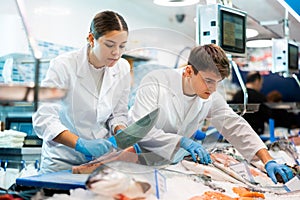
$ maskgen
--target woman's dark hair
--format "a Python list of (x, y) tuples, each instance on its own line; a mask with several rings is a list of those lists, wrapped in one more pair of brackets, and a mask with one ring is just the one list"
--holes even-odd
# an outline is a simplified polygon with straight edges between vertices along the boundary
[(100, 37), (104, 35), (109, 32), (117, 30), (118, 31), (127, 31), (128, 33), (128, 28), (127, 24), (122, 16), (115, 12), (111, 11), (104, 11), (97, 14), (96, 15), (92, 21), (90, 27), (90, 33), (94, 34), (93, 35), (96, 40)]
[(192, 66), (193, 70), (196, 75), (199, 71), (212, 71), (221, 75), (222, 79), (229, 76), (230, 70), (230, 64), (225, 52), (222, 48), (214, 44), (206, 44), (208, 45), (198, 46), (194, 48), (193, 48), (188, 59), (188, 64)]

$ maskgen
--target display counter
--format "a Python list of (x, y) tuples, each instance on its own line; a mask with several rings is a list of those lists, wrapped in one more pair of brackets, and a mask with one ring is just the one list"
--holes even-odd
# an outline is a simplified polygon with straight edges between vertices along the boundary
[[(130, 162), (116, 161), (100, 165), (99, 167), (90, 174), (72, 174), (70, 170), (62, 171), (39, 175), (17, 178), (15, 183), (21, 187), (25, 187), (65, 191), (64, 195), (68, 195), (68, 199), (78, 199), (86, 197), (90, 199), (122, 199), (120, 198), (114, 198), (114, 194), (122, 194), (123, 196), (144, 199), (160, 199), (164, 200), (173, 199), (194, 200), (204, 198), (224, 199), (225, 198), (230, 199), (246, 197), (242, 195), (250, 195), (254, 199), (275, 199), (282, 200), (286, 199), (293, 200), (300, 199), (300, 191), (299, 184), (294, 184), (299, 188), (294, 191), (288, 192), (290, 182), (274, 184), (264, 171), (264, 165), (259, 161), (254, 163), (248, 164), (233, 147), (221, 143), (210, 153), (213, 163), (208, 165), (204, 165), (193, 162), (187, 157), (176, 164), (155, 166), (148, 166)], [(283, 161), (292, 167), (295, 162), (293, 155), (289, 155), (290, 149), (286, 150), (289, 146), (288, 141), (283, 140), (275, 143), (270, 147), (270, 151), (273, 151), (272, 155), (278, 160), (286, 159)], [(54, 194), (59, 199), (67, 196), (60, 196), (60, 194)], [(296, 175), (293, 181), (300, 181)], [(297, 147), (294, 152), (299, 152)]]
[[(242, 190), (247, 193), (248, 197), (254, 199), (274, 199), (283, 200), (289, 198), (289, 200), (295, 200), (300, 198), (300, 191), (287, 193), (282, 184), (275, 186), (262, 187), (258, 185), (244, 191), (245, 188), (250, 188), (246, 184), (234, 179), (228, 180), (220, 174), (217, 181), (215, 176), (213, 180), (208, 176), (201, 173), (197, 173), (193, 170), (184, 168), (186, 164), (178, 163), (158, 170), (161, 177), (152, 182), (155, 178), (155, 173), (153, 173), (153, 177), (149, 178), (149, 171), (145, 172), (147, 179), (128, 179), (128, 182), (124, 182), (124, 176), (121, 178), (116, 172), (111, 171), (101, 175), (101, 173), (94, 174), (94, 182), (89, 178), (91, 174), (73, 174), (68, 170), (29, 177), (17, 178), (16, 182), (19, 187), (38, 188), (46, 190), (58, 191), (54, 194), (53, 199), (61, 199), (65, 198), (74, 200), (87, 197), (90, 199), (123, 199), (121, 198), (112, 198), (112, 196), (105, 196), (105, 192), (112, 194), (117, 191), (121, 191), (125, 194), (134, 196), (139, 195), (140, 199), (155, 200), (159, 199), (164, 200), (173, 199), (184, 200), (197, 199), (204, 195), (211, 197), (217, 197), (212, 199), (225, 199), (223, 197), (227, 196), (227, 199), (234, 199), (243, 194), (236, 194), (236, 190)], [(133, 182), (138, 183), (148, 183), (152, 187), (143, 193), (137, 188), (129, 193), (128, 190), (122, 190), (121, 187), (128, 188)], [(136, 168), (134, 168), (125, 176), (137, 176), (144, 176), (137, 171), (134, 172)], [(89, 182), (95, 186), (88, 188)], [(100, 176), (97, 181), (96, 175)], [(213, 170), (209, 173), (216, 173)], [(194, 170), (198, 170), (198, 165)], [(110, 179), (106, 178), (110, 175)], [(115, 173), (113, 176), (111, 173)]]
[(34, 163), (39, 164), (41, 159), (41, 147), (24, 147), (20, 148), (0, 148), (0, 160), (2, 161), (2, 165), (11, 168), (15, 168), (22, 169), (24, 166), (24, 164)]

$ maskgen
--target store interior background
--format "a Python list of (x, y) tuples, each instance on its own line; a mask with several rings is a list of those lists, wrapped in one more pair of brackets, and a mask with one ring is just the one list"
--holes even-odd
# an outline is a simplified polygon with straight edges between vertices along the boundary
[[(47, 70), (50, 59), (62, 53), (81, 47), (86, 43), (86, 39), (89, 29), (90, 22), (97, 12), (108, 9), (116, 11), (123, 15), (129, 25), (130, 33), (127, 49), (129, 54), (135, 56), (134, 67), (142, 66), (149, 70), (162, 67), (179, 67), (185, 63), (190, 49), (195, 44), (196, 32), (196, 25), (195, 21), (197, 5), (181, 7), (167, 7), (154, 4), (152, 0), (88, 0), (84, 1), (62, 0), (47, 0), (43, 1), (35, 0), (26, 1), (27, 20), (32, 34), (38, 43), (39, 48), (43, 53), (41, 68), (41, 79)], [(0, 13), (1, 34), (0, 43), (0, 82), (4, 82), (3, 72), (3, 65), (8, 58), (14, 59), (12, 79), (13, 82), (28, 82), (33, 81), (34, 64), (30, 61), (31, 57), (25, 33), (14, 0), (7, 0), (1, 4)], [(254, 0), (250, 1), (232, 0), (232, 7), (245, 11), (248, 15), (247, 28), (255, 29), (260, 33), (256, 36), (246, 40), (281, 38), (285, 37), (283, 21), (285, 17), (285, 9), (282, 5), (282, 1), (266, 0)], [(265, 79), (262, 91), (265, 94), (275, 89), (282, 93), (284, 102), (300, 102), (300, 89), (296, 82), (293, 78), (287, 78), (270, 72), (272, 61), (272, 54), (271, 47), (263, 48), (249, 48), (247, 57), (236, 60), (241, 70), (242, 78), (250, 70), (260, 70)], [(299, 43), (300, 39), (300, 16), (289, 14), (289, 38)], [(231, 79), (238, 86), (234, 72)], [(212, 1), (200, 0), (199, 4), (205, 4)], [(260, 25), (261, 22), (272, 22), (271, 25)], [(235, 91), (238, 88), (232, 87)]]
[[(40, 61), (40, 73), (39, 82), (43, 79), (48, 68), (50, 60), (60, 54), (80, 48), (86, 44), (91, 20), (101, 10), (112, 10), (121, 14), (127, 22), (130, 30), (125, 58), (129, 60), (132, 67), (133, 79), (129, 107), (133, 104), (135, 94), (138, 84), (143, 76), (149, 71), (161, 68), (179, 68), (186, 63), (190, 50), (196, 43), (196, 13), (197, 5), (178, 7), (167, 7), (154, 4), (152, 0), (24, 0), (26, 10), (26, 21), (32, 36), (42, 54)], [(17, 10), (16, 0), (1, 1), (0, 12), (0, 84), (7, 83), (25, 84), (35, 82), (35, 60), (32, 56), (23, 24)], [(32, 128), (31, 117), (34, 111), (34, 106), (32, 102), (14, 102), (8, 105), (0, 103), (0, 125), (6, 125), (5, 129), (12, 129), (28, 133), (24, 145), (17, 151), (5, 147), (0, 150), (0, 167), (7, 166), (15, 171), (14, 176), (19, 176), (19, 169), (24, 169), (23, 160), (30, 164), (34, 163), (38, 166), (40, 160), (42, 140), (37, 137)], [(284, 27), (285, 9), (282, 5), (285, 1), (299, 2), (296, 0), (221, 0), (229, 4), (233, 3), (232, 7), (247, 12), (247, 28), (258, 30), (258, 35), (247, 38), (247, 41), (264, 39), (281, 38), (285, 37)], [(266, 94), (273, 90), (278, 90), (283, 96), (283, 102), (300, 102), (300, 88), (294, 78), (285, 77), (278, 73), (272, 73), (272, 47), (268, 46), (261, 48), (247, 48), (247, 56), (243, 58), (235, 58), (235, 62), (240, 66), (239, 70), (244, 81), (248, 71), (259, 70), (264, 77), (262, 93)], [(294, 40), (300, 47), (300, 4), (298, 3), (298, 14), (288, 14), (289, 28), (289, 39)], [(236, 75), (232, 69), (232, 75), (221, 84), (222, 92), (227, 100), (240, 88)], [(4, 65), (11, 63), (12, 74), (4, 70)], [(218, 0), (199, 0), (199, 4), (204, 5)], [(8, 186), (15, 181), (10, 176)], [(261, 26), (262, 21), (270, 24)], [(295, 75), (300, 79), (299, 70)], [(298, 110), (298, 117), (300, 125), (300, 115)], [(22, 160), (20, 165), (16, 161)]]

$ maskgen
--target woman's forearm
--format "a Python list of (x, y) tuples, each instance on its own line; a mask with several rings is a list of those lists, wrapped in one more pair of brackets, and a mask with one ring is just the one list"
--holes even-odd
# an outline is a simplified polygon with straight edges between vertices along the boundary
[(74, 134), (67, 130), (66, 130), (62, 132), (59, 135), (53, 139), (55, 142), (63, 144), (72, 148), (75, 148), (76, 143), (78, 139), (78, 136)]

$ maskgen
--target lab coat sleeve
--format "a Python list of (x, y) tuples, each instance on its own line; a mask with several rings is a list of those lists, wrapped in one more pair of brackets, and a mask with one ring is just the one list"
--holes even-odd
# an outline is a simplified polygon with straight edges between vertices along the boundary
[(130, 116), (133, 121), (136, 121), (158, 107), (160, 108), (160, 113), (156, 125), (139, 143), (143, 148), (155, 153), (167, 159), (172, 159), (175, 152), (178, 148), (179, 140), (183, 137), (176, 134), (176, 132), (173, 133), (164, 131), (164, 123), (167, 119), (166, 107), (162, 107), (160, 99), (161, 100), (163, 96), (168, 96), (169, 88), (164, 84), (159, 81), (159, 77), (151, 76), (146, 76), (141, 83), (137, 91), (134, 104), (130, 112)]
[[(56, 101), (40, 103), (37, 112), (34, 113), (32, 118), (33, 124), (34, 129), (37, 135), (50, 145), (55, 145), (58, 144), (52, 141), (55, 137), (63, 131), (68, 129), (60, 122), (59, 115), (59, 111), (62, 110), (60, 100)], [(67, 80), (68, 73), (62, 63), (58, 63), (54, 60), (51, 61), (45, 79), (42, 81), (41, 86), (49, 87), (64, 88), (64, 89), (68, 88), (68, 84)]]
[(116, 86), (115, 85), (116, 90), (120, 90), (115, 94), (120, 94), (121, 92), (121, 97), (113, 97), (112, 101), (118, 101), (114, 104), (117, 106), (115, 106), (111, 115), (107, 122), (112, 131), (113, 131), (116, 126), (118, 125), (122, 125), (127, 126), (128, 122), (128, 105), (130, 89), (131, 77), (130, 70), (130, 66), (128, 62), (126, 60), (122, 59), (121, 61), (120, 59), (120, 63), (118, 66), (120, 70), (120, 77), (118, 82)]
[(249, 163), (255, 155), (260, 149), (267, 148), (257, 134), (251, 127), (245, 119), (235, 113), (229, 106), (221, 95), (216, 92), (213, 97), (213, 102), (208, 116), (211, 120), (212, 125), (225, 137), (227, 141), (231, 143), (244, 157)]

